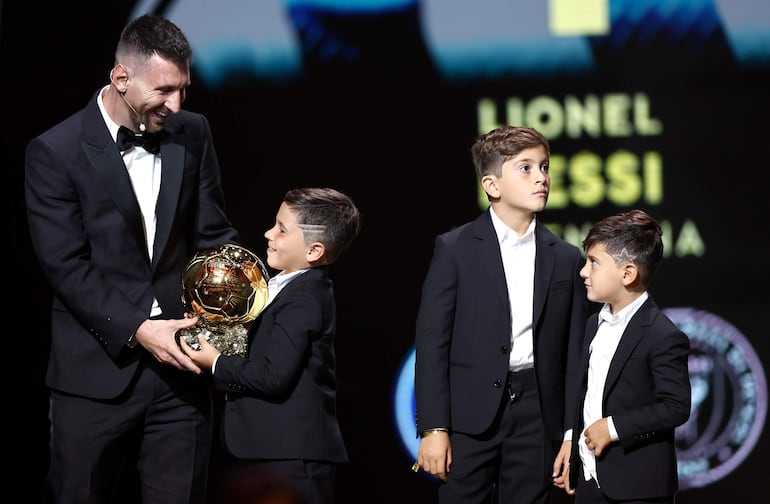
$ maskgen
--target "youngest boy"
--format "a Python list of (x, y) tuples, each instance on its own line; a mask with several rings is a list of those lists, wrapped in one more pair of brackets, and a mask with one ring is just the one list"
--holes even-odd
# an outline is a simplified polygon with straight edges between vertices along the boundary
[[(231, 465), (239, 471), (232, 473), (223, 502), (254, 502), (260, 487), (264, 493), (279, 482), (289, 488), (296, 502), (307, 504), (329, 504), (334, 502), (333, 482), (336, 464), (347, 462), (347, 454), (336, 416), (336, 362), (334, 344), (336, 329), (336, 304), (328, 268), (356, 238), (360, 229), (360, 213), (349, 197), (333, 189), (323, 188), (305, 188), (288, 191), (276, 215), (275, 225), (263, 234), (268, 241), (267, 264), (280, 272), (268, 281), (268, 303), (249, 329), (249, 346), (247, 358), (223, 355), (201, 337), (201, 350), (195, 351), (182, 340), (183, 351), (199, 366), (211, 369), (215, 387), (226, 394), (221, 426), (221, 442), (225, 450), (236, 459)], [(252, 488), (240, 489), (245, 480)]]
[(583, 354), (584, 372), (579, 394), (582, 399), (572, 437), (572, 453), (567, 471), (554, 482), (571, 494), (576, 493), (576, 504), (622, 502), (673, 503), (678, 486), (675, 440), (675, 428), (687, 420), (690, 413), (691, 393), (688, 369), (689, 339), (659, 309), (646, 290), (663, 255), (662, 232), (657, 222), (643, 211), (634, 210), (609, 217), (593, 225), (583, 243), (587, 261), (579, 274), (584, 278), (589, 301), (605, 303), (599, 313), (590, 317), (587, 323)]

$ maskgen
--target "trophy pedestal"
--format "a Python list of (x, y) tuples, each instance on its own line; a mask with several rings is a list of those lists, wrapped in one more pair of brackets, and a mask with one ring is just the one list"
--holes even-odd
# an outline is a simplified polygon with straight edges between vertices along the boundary
[(190, 347), (197, 351), (201, 348), (198, 338), (199, 335), (203, 335), (209, 343), (219, 350), (224, 355), (234, 355), (243, 358), (247, 356), (247, 337), (248, 331), (242, 324), (223, 323), (225, 322), (212, 323), (200, 318), (198, 323), (194, 327), (181, 330), (180, 335)]

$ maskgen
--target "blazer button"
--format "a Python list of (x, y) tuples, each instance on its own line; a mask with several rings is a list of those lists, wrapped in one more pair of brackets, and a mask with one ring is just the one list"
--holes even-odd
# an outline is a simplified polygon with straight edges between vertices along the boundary
[(508, 354), (509, 350), (509, 347), (507, 346), (502, 346), (500, 349), (501, 353), (504, 354)]
[(501, 388), (502, 386), (502, 380), (499, 380), (499, 379), (494, 382), (494, 387), (497, 388)]

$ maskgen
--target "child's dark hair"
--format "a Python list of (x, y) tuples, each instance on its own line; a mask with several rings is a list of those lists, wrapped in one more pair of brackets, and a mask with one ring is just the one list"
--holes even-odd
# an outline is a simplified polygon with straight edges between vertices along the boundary
[(350, 197), (334, 189), (328, 188), (301, 188), (288, 191), (282, 201), (296, 213), (298, 225), (302, 231), (305, 243), (320, 242), (324, 245), (326, 252), (326, 263), (331, 264), (347, 249), (357, 236), (361, 227), (361, 214)]
[(471, 149), (475, 169), (479, 179), (489, 175), (502, 176), (502, 165), (507, 161), (526, 149), (541, 146), (545, 148), (546, 154), (550, 157), (550, 148), (549, 143), (545, 136), (535, 129), (528, 127), (502, 126), (478, 137)]
[(583, 242), (583, 251), (588, 251), (593, 245), (601, 243), (605, 245), (606, 251), (615, 261), (617, 265), (626, 262), (634, 263), (639, 271), (641, 281), (645, 286), (649, 285), (653, 275), (663, 256), (662, 230), (657, 221), (644, 211), (638, 210), (634, 210), (608, 217), (596, 223), (592, 226)]

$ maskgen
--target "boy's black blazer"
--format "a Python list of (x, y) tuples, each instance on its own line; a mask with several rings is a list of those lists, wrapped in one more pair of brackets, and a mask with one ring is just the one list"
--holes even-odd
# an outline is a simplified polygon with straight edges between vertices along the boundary
[(214, 374), (216, 387), (227, 392), (222, 421), (221, 437), (224, 446), (235, 457), (249, 459), (306, 459), (330, 462), (347, 462), (347, 455), (336, 414), (336, 359), (334, 345), (336, 326), (336, 308), (333, 287), (326, 268), (311, 268), (290, 281), (256, 319), (249, 331), (249, 349), (247, 358), (223, 355), (217, 361)]
[[(421, 303), (416, 325), (416, 353), (415, 384), (417, 432), (434, 427), (449, 427), (454, 431), (480, 435), (492, 425), (502, 401), (509, 364), (511, 329), (511, 312), (499, 244), (488, 210), (474, 220), (437, 237), (433, 255), (423, 287)], [(572, 419), (564, 416), (574, 414), (576, 398), (566, 390), (569, 383), (576, 384), (579, 376), (579, 356), (587, 310), (585, 288), (579, 274), (583, 261), (580, 250), (555, 236), (538, 220), (535, 230), (536, 250), (533, 307), (534, 363), (544, 426), (553, 446), (559, 446)]]
[[(675, 443), (675, 428), (690, 418), (691, 390), (688, 369), (689, 339), (658, 307), (650, 296), (631, 319), (622, 336), (610, 365), (603, 395), (603, 416), (611, 416), (620, 439), (608, 447), (597, 460), (597, 473), (601, 490), (608, 498), (620, 500), (653, 498), (673, 495), (678, 489), (678, 482)], [(586, 339), (583, 351), (583, 374), (579, 393), (580, 401), (573, 437), (570, 473), (571, 487), (576, 489), (577, 477), (584, 478), (578, 450), (578, 441), (583, 428), (582, 410), (587, 381), (589, 346), (597, 331), (599, 314), (590, 317), (586, 325)]]

